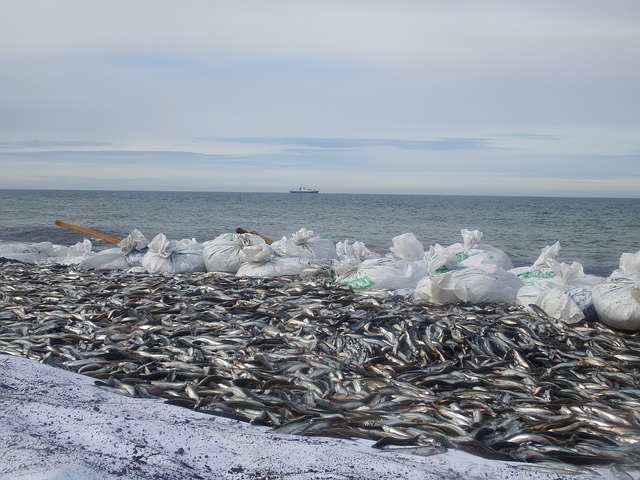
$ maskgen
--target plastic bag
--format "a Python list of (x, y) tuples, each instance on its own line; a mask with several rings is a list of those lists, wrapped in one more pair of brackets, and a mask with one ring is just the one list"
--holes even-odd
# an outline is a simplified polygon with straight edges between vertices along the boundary
[(195, 239), (171, 240), (167, 240), (165, 235), (161, 233), (157, 235), (148, 245), (149, 249), (142, 259), (142, 266), (150, 273), (179, 273), (202, 272), (206, 271), (203, 258), (203, 245), (196, 242)]
[(276, 253), (283, 256), (300, 257), (312, 259), (337, 259), (336, 246), (332, 240), (325, 237), (313, 236), (313, 231), (302, 228), (288, 239), (284, 237), (280, 240), (274, 242), (270, 245)]

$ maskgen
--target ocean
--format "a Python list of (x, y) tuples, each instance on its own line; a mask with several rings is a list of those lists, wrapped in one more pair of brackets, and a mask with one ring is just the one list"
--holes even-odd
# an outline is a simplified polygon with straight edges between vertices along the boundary
[[(401, 195), (186, 192), (15, 190), (0, 190), (0, 242), (48, 242), (69, 246), (85, 239), (85, 234), (56, 226), (53, 221), (61, 220), (88, 227), (122, 239), (137, 228), (150, 240), (158, 233), (164, 233), (170, 239), (194, 238), (199, 242), (210, 240), (223, 233), (234, 232), (237, 228), (254, 229), (274, 239), (290, 236), (301, 228), (312, 230), (315, 235), (330, 237), (333, 241), (362, 241), (371, 250), (387, 254), (393, 237), (412, 231), (425, 247), (438, 243), (445, 246), (462, 241), (461, 229), (479, 230), (483, 232), (482, 242), (504, 250), (516, 266), (532, 265), (544, 246), (560, 241), (561, 249), (557, 260), (570, 263), (576, 261), (583, 265), (586, 273), (607, 277), (618, 266), (621, 253), (640, 251), (640, 199)], [(94, 240), (94, 251), (112, 246)]]

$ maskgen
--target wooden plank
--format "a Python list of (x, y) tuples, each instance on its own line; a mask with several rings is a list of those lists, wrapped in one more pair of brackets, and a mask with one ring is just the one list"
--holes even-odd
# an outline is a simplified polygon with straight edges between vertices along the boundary
[(77, 225), (67, 222), (60, 220), (56, 220), (54, 223), (58, 226), (65, 228), (74, 230), (79, 231), (92, 236), (103, 240), (109, 243), (117, 245), (121, 240), (109, 235), (95, 230), (90, 228)]

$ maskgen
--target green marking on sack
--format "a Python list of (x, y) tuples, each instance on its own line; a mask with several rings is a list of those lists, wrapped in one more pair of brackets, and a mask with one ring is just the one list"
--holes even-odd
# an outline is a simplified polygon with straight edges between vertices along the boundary
[(475, 251), (471, 252), (457, 252), (455, 253), (455, 257), (458, 263), (462, 262), (466, 260), (471, 257), (478, 255), (483, 254), (488, 258), (490, 259), (494, 259), (494, 256), (489, 253), (485, 251)]
[(535, 278), (540, 279), (544, 279), (555, 278), (556, 276), (555, 272), (551, 271), (544, 272), (538, 269), (533, 270), (529, 271), (519, 274), (518, 276), (524, 279)]
[(465, 252), (456, 252), (455, 255), (456, 261), (459, 263), (467, 259), (471, 256), (469, 253)]
[(357, 289), (365, 290), (370, 288), (376, 284), (369, 276), (363, 276), (365, 277), (360, 277), (353, 280), (342, 282), (338, 282), (350, 286)]

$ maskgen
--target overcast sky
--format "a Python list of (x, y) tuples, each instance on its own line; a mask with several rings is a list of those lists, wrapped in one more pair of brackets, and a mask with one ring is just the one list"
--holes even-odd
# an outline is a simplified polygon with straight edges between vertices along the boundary
[(640, 0), (436, 1), (179, 0), (0, 0), (0, 188), (250, 191), (281, 192), (304, 184), (328, 193), (365, 193), (470, 194), (640, 197)]

